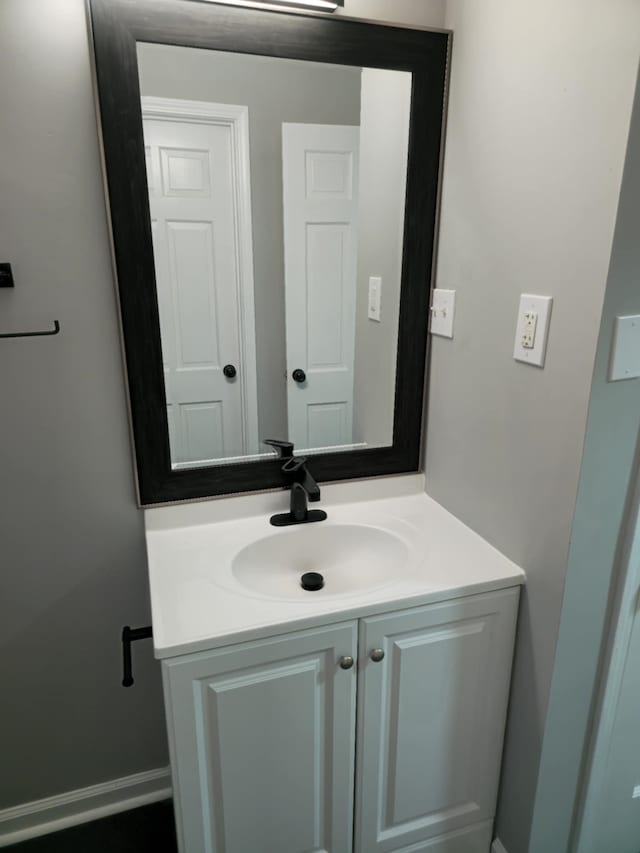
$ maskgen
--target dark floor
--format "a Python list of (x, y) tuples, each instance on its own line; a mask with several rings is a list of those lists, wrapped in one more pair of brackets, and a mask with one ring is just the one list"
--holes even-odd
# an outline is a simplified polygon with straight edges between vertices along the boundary
[(114, 815), (103, 819), (37, 838), (4, 848), (5, 853), (13, 851), (17, 853), (177, 853), (172, 800), (168, 800)]

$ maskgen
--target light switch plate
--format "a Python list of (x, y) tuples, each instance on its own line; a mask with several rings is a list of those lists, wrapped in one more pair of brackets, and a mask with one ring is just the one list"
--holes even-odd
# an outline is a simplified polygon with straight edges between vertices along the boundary
[(513, 359), (540, 367), (544, 365), (550, 317), (553, 300), (552, 297), (527, 294), (522, 294), (520, 298)]
[(455, 295), (456, 291), (452, 290), (438, 288), (433, 290), (432, 296), (430, 332), (434, 335), (443, 336), (449, 338), (453, 338), (453, 327), (455, 311)]
[(616, 381), (636, 378), (640, 377), (640, 315), (617, 316), (616, 319), (610, 364), (609, 381)]
[(381, 293), (382, 279), (379, 277), (370, 277), (369, 280), (368, 305), (368, 319), (378, 322), (381, 322)]

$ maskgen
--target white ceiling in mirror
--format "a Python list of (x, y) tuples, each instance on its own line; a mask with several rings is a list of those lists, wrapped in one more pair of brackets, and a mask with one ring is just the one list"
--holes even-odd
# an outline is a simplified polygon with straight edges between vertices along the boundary
[[(269, 437), (293, 440), (297, 452), (389, 446), (392, 441), (411, 82), (410, 73), (154, 44), (139, 43), (138, 58), (172, 462), (174, 470), (268, 456), (260, 440)], [(370, 309), (371, 278), (382, 280), (379, 321)]]

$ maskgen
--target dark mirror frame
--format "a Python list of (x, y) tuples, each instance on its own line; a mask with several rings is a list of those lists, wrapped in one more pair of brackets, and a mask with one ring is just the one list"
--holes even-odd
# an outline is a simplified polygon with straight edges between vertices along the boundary
[(280, 487), (285, 482), (277, 459), (172, 471), (171, 465), (158, 310), (145, 165), (136, 42), (147, 42), (412, 72), (412, 92), (395, 397), (393, 443), (387, 447), (312, 455), (311, 467), (316, 480), (326, 481), (419, 471), (430, 290), (436, 221), (441, 140), (450, 34), (367, 23), (345, 17), (266, 11), (187, 0), (89, 0), (100, 116), (130, 400), (140, 503), (144, 505)]

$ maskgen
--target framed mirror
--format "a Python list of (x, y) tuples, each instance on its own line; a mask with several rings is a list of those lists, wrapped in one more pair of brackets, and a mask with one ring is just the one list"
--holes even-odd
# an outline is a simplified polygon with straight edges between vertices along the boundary
[(323, 481), (415, 471), (419, 469), (429, 303), (449, 34), (370, 24), (353, 19), (243, 8), (193, 0), (90, 0), (98, 97), (141, 505), (284, 486), (280, 460), (266, 438), (294, 443), (296, 455), (308, 456), (315, 479)]

